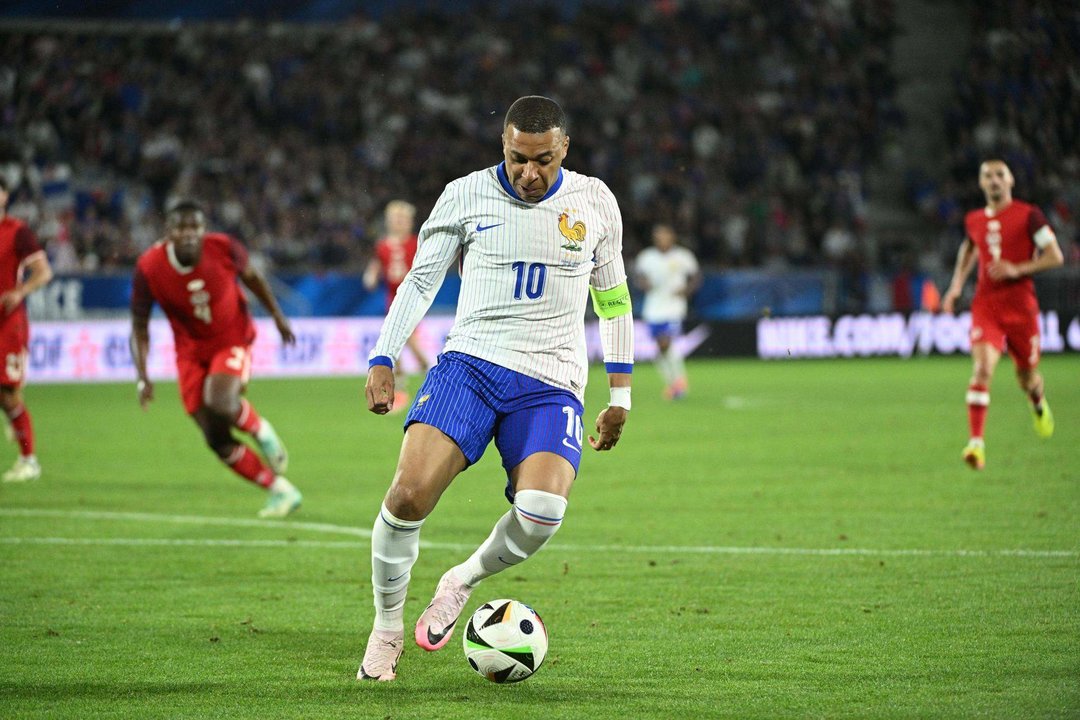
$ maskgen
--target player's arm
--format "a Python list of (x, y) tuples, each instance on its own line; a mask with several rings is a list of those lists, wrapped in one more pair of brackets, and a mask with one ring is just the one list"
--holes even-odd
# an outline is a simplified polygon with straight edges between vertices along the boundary
[(634, 329), (631, 301), (622, 254), (622, 222), (616, 201), (608, 190), (606, 206), (611, 233), (596, 248), (596, 265), (590, 279), (590, 290), (594, 310), (599, 318), (601, 343), (609, 382), (610, 403), (598, 416), (596, 422), (597, 437), (589, 436), (588, 440), (593, 449), (600, 451), (610, 450), (618, 443), (631, 406), (631, 383), (634, 358)]
[(373, 257), (369, 262), (365, 268), (362, 279), (364, 287), (369, 291), (375, 290), (379, 283), (380, 278), (382, 274), (382, 264), (378, 257)]
[(683, 293), (686, 298), (692, 298), (700, 288), (703, 282), (703, 275), (697, 260), (691, 253), (688, 257), (690, 261), (689, 273), (686, 286)]
[(1041, 219), (1041, 225), (1037, 231), (1032, 234), (1032, 239), (1037, 247), (1032, 259), (1017, 264), (1002, 260), (996, 261), (988, 266), (987, 273), (993, 280), (1003, 280), (1016, 279), (1034, 274), (1058, 267), (1064, 264), (1064, 255), (1057, 241), (1055, 234), (1040, 212), (1037, 217)]
[(970, 239), (966, 236), (958, 251), (951, 282), (942, 300), (942, 308), (944, 312), (952, 314), (956, 308), (956, 302), (962, 293), (965, 282), (976, 264), (978, 259), (976, 247)]
[(14, 288), (0, 295), (0, 303), (2, 303), (5, 315), (9, 314), (19, 307), (28, 295), (47, 284), (54, 276), (45, 251), (40, 246), (30, 228), (23, 226), (17, 230), (15, 237), (15, 250), (25, 267), (25, 274)]
[(249, 263), (246, 263), (240, 271), (239, 276), (242, 282), (255, 296), (272, 317), (283, 342), (289, 344), (295, 344), (295, 336), (287, 319), (274, 296), (264, 275)]
[(393, 409), (394, 387), (393, 367), (404, 345), (426, 313), (443, 282), (447, 271), (457, 258), (464, 238), (463, 226), (459, 220), (455, 186), (453, 182), (445, 188), (419, 232), (417, 252), (412, 267), (402, 282), (388, 311), (378, 339), (369, 356), (369, 370), (365, 386), (365, 394), (369, 411), (383, 415)]
[(153, 297), (147, 280), (140, 268), (136, 267), (133, 278), (131, 309), (132, 328), (130, 342), (131, 353), (137, 376), (137, 396), (141, 407), (145, 410), (149, 402), (153, 400), (153, 385), (147, 373), (147, 359), (150, 345), (149, 322), (153, 304)]

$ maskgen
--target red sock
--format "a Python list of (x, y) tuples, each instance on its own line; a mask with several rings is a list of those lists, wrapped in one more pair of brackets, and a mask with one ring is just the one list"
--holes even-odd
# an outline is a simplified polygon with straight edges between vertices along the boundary
[(242, 477), (262, 487), (267, 488), (272, 484), (275, 478), (273, 471), (246, 445), (238, 444), (236, 448), (224, 462), (236, 473)]
[(988, 388), (984, 385), (974, 383), (969, 386), (966, 398), (968, 407), (970, 438), (982, 438), (990, 399)]
[(261, 419), (258, 413), (246, 398), (241, 398), (241, 405), (240, 410), (233, 424), (239, 429), (249, 434), (253, 434), (257, 433), (261, 425)]
[(20, 403), (15, 409), (7, 412), (14, 435), (20, 447), (20, 454), (24, 457), (34, 454), (34, 437), (31, 419), (30, 415), (24, 404)]

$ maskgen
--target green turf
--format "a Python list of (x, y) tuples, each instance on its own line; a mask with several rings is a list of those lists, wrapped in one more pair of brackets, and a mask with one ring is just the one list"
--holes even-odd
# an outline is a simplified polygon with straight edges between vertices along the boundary
[[(0, 717), (637, 718), (1080, 717), (1080, 362), (1055, 356), (1043, 362), (1059, 432), (1050, 442), (1037, 440), (1007, 362), (999, 370), (989, 417), (987, 470), (976, 474), (962, 464), (968, 360), (962, 358), (789, 363), (692, 362), (692, 395), (680, 404), (663, 403), (653, 368), (639, 368), (631, 420), (615, 453), (587, 452), (564, 526), (552, 545), (526, 564), (486, 581), (473, 599), (516, 597), (538, 608), (551, 632), (550, 657), (534, 678), (515, 686), (491, 685), (468, 669), (457, 637), (439, 654), (407, 647), (394, 684), (357, 683), (354, 678), (372, 617), (366, 532), (391, 476), (400, 441), (400, 418), (378, 418), (361, 410), (361, 380), (255, 381), (249, 396), (280, 432), (293, 453), (289, 476), (305, 492), (305, 504), (291, 522), (211, 525), (179, 522), (175, 516), (251, 520), (264, 497), (220, 467), (182, 412), (173, 385), (162, 384), (150, 413), (139, 411), (133, 385), (28, 387), (45, 475), (37, 484), (0, 486)], [(415, 620), (442, 572), (483, 539), (505, 506), (498, 458), (491, 449), (479, 465), (460, 477), (427, 523), (406, 615)], [(606, 393), (595, 370), (586, 415), (593, 418)], [(301, 522), (340, 526), (304, 529)]]

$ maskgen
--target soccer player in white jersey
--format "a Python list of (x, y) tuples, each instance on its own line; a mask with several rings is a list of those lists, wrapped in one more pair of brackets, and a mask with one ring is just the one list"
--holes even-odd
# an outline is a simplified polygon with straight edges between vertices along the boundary
[(673, 228), (666, 224), (656, 224), (652, 231), (653, 246), (641, 252), (634, 263), (637, 283), (646, 292), (642, 317), (649, 327), (658, 349), (656, 364), (665, 383), (664, 396), (669, 399), (680, 399), (688, 390), (688, 382), (683, 358), (673, 342), (682, 333), (682, 324), (688, 312), (688, 300), (700, 286), (701, 280), (698, 262), (690, 250), (676, 244), (677, 238)]
[(582, 452), (582, 399), (588, 373), (583, 314), (590, 296), (599, 318), (611, 400), (596, 419), (597, 436), (587, 438), (593, 450), (608, 451), (618, 443), (629, 410), (633, 349), (633, 322), (622, 254), (622, 220), (616, 200), (603, 181), (561, 168), (569, 147), (566, 117), (558, 104), (546, 97), (528, 96), (515, 100), (504, 119), (502, 163), (449, 182), (420, 231), (417, 256), (389, 311), (373, 353), (365, 390), (369, 409), (380, 415), (392, 410), (394, 394), (393, 362), (431, 303), (449, 266), (460, 258), (462, 284), (455, 321), (437, 365), (430, 370), (405, 419), (405, 434), (395, 475), (375, 522), (372, 537), (372, 579), (376, 617), (357, 679), (393, 680), (404, 645), (404, 607), (411, 569), (418, 556), (420, 527), (454, 477), (477, 461), (493, 438), (507, 475), (506, 496), (513, 504), (478, 550), (444, 574), (414, 629), (415, 642), (430, 652), (445, 646), (475, 584), (534, 555), (560, 527)]

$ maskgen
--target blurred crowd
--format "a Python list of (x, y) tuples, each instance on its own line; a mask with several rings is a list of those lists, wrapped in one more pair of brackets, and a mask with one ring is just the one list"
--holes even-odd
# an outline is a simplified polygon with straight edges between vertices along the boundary
[(444, 15), (407, 11), (375, 21), (361, 17), (337, 26), (265, 24), (138, 26), (117, 30), (0, 33), (0, 170), (16, 185), (11, 212), (33, 221), (59, 271), (125, 268), (162, 232), (162, 208), (176, 196), (194, 196), (210, 206), (212, 226), (241, 236), (262, 262), (275, 269), (360, 268), (371, 249), (386, 201), (402, 196), (418, 204), (422, 219), (448, 180), (500, 161), (501, 116), (516, 96), (550, 94), (563, 104), (571, 120), (571, 150), (565, 166), (604, 178), (620, 199), (626, 221), (628, 255), (647, 244), (652, 222), (669, 221), (707, 263), (731, 266), (828, 265), (855, 246), (865, 220), (864, 172), (888, 130), (899, 122), (888, 50), (894, 29), (891, 0), (734, 0), (725, 3), (656, 1), (617, 8), (587, 7), (571, 19), (538, 8), (526, 19), (490, 11)]
[(1048, 0), (990, 0), (971, 4), (972, 22), (971, 48), (964, 68), (954, 79), (955, 99), (946, 116), (946, 129), (950, 150), (945, 176), (937, 182), (916, 182), (913, 195), (920, 211), (940, 228), (942, 253), (953, 257), (963, 232), (964, 214), (985, 203), (976, 183), (977, 166), (987, 157), (999, 157), (1009, 164), (1016, 180), (1015, 197), (1040, 205), (1055, 229), (1068, 263), (1080, 264), (1080, 12), (1075, 4)]

